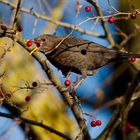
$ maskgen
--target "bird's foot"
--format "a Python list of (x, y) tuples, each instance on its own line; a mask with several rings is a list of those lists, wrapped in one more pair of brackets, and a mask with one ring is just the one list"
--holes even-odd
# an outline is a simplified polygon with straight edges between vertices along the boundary
[(80, 76), (80, 80), (78, 80), (74, 86), (74, 90), (75, 90), (81, 85), (85, 78), (81, 77)]
[(71, 71), (69, 71), (66, 76), (66, 79), (70, 79)]

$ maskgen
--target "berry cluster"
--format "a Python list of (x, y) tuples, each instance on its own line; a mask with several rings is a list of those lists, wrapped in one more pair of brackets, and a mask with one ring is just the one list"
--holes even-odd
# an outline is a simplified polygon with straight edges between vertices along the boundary
[(136, 60), (136, 58), (135, 57), (131, 57), (130, 60), (131, 62), (135, 62)]
[(92, 121), (91, 121), (90, 125), (93, 127), (100, 126), (102, 124), (101, 120), (94, 120)]
[[(26, 43), (27, 46), (30, 47), (34, 44), (33, 43), (31, 40), (28, 40)], [(22, 32), (23, 31), (23, 27), (20, 25), (18, 25), (17, 30), (18, 32)], [(40, 43), (38, 42), (34, 42), (38, 48), (39, 46), (40, 48)]]
[[(115, 22), (115, 18), (113, 17), (109, 17), (108, 20), (109, 23), (114, 23)], [(131, 19), (136, 19), (137, 15), (137, 13), (131, 13), (130, 16)], [(118, 19), (121, 20), (121, 18)]]
[(34, 44), (33, 43), (35, 43), (36, 46), (39, 47), (40, 47), (40, 43), (39, 42), (32, 42), (32, 40), (28, 40), (26, 43), (27, 46), (30, 47)]

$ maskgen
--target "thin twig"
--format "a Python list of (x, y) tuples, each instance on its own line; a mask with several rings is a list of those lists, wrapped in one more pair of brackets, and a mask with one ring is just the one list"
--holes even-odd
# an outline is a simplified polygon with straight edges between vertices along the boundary
[(21, 0), (18, 0), (18, 1), (15, 13), (13, 22), (12, 29), (14, 29), (16, 25), (16, 23), (18, 16), (20, 10)]
[[(113, 116), (109, 123), (106, 127), (102, 133), (98, 138), (97, 140), (104, 140), (109, 137), (112, 136), (113, 133), (119, 124), (122, 122), (122, 124), (125, 122), (127, 122), (122, 119), (126, 119), (124, 112), (127, 114), (126, 112), (128, 112), (132, 97), (133, 97), (134, 91), (136, 88), (140, 80), (140, 71), (138, 71), (134, 79), (131, 84), (127, 90), (123, 99), (124, 99), (121, 108), (118, 108), (116, 112)], [(123, 131), (125, 131), (124, 129), (126, 128), (124, 127), (123, 126)], [(122, 121), (119, 121), (120, 118)]]
[[(102, 17), (101, 21), (101, 24), (103, 28), (105, 33), (105, 37), (106, 37), (110, 44), (110, 47), (113, 47), (115, 44), (114, 40), (111, 34), (110, 33), (106, 23)], [(92, 0), (87, 0), (88, 2), (92, 4), (95, 8), (97, 12), (97, 13), (99, 16), (103, 17), (103, 15), (100, 7), (99, 6), (99, 5), (97, 1), (95, 2)]]
[(131, 39), (139, 34), (139, 31), (138, 30), (134, 30), (131, 34), (126, 37), (119, 45), (119, 49), (123, 48), (126, 43), (128, 43), (129, 39), (130, 41)]
[[(20, 10), (22, 12), (24, 12), (31, 15), (36, 17), (38, 19), (47, 20), (47, 21), (52, 23), (55, 24), (60, 25), (58, 26), (63, 26), (63, 27), (71, 29), (82, 33), (85, 34), (97, 37), (101, 37), (99, 36), (103, 37), (98, 33), (97, 33), (85, 30), (79, 27), (74, 25), (70, 25), (70, 24), (59, 21), (56, 21), (49, 17), (45, 15), (46, 16), (38, 14), (37, 12), (33, 12), (32, 10), (21, 7)], [(16, 9), (16, 5), (12, 3), (8, 2), (10, 1), (4, 0), (0, 0), (0, 2), (5, 4), (15, 9)]]

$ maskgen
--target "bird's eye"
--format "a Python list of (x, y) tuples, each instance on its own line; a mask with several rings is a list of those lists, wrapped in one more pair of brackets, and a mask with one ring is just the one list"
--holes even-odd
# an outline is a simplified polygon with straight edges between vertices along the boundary
[(86, 55), (86, 53), (87, 53), (85, 49), (82, 49), (81, 52), (82, 55)]
[(44, 39), (43, 37), (42, 41), (46, 41), (45, 37)]

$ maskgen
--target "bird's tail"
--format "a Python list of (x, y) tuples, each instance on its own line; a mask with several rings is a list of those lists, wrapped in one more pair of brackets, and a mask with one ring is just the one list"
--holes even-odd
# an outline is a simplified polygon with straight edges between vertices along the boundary
[(122, 59), (126, 59), (134, 57), (136, 58), (140, 58), (140, 54), (128, 53), (119, 52), (117, 56), (117, 58)]
[(133, 57), (136, 58), (140, 58), (140, 54), (128, 53), (121, 52), (117, 52), (117, 56), (109, 61), (112, 62), (117, 62), (124, 61), (128, 61), (128, 59)]

